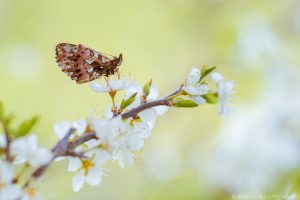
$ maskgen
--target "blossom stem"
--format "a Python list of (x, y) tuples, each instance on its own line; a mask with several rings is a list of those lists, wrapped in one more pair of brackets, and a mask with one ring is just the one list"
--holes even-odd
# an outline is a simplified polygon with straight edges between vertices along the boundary
[(17, 183), (19, 180), (19, 179), (24, 173), (29, 166), (28, 164), (25, 164), (21, 169), (18, 174), (17, 174), (13, 180), (13, 183)]
[(6, 150), (5, 148), (6, 155), (6, 159), (8, 162), (12, 162), (13, 160), (13, 158), (10, 153), (10, 148), (11, 140), (9, 136), (9, 132), (7, 126), (3, 123), (2, 122), (4, 133), (5, 133), (6, 143)]
[(183, 84), (182, 84), (179, 89), (174, 92), (171, 94), (165, 97), (164, 99), (168, 99), (169, 100), (175, 97), (175, 96), (179, 96), (182, 91)]

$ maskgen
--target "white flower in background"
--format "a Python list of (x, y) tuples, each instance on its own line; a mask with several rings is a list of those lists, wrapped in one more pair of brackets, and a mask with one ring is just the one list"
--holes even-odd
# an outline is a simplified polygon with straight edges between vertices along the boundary
[(90, 83), (90, 88), (96, 92), (103, 93), (117, 91), (123, 90), (129, 87), (132, 83), (132, 81), (127, 81), (124, 79), (118, 79), (120, 80), (115, 79), (111, 79), (107, 81), (109, 82), (104, 84), (94, 82)]
[[(283, 57), (286, 57), (289, 50), (287, 50), (276, 33), (273, 29), (271, 24), (268, 23), (265, 17), (259, 14), (255, 13), (251, 13), (250, 15), (247, 15), (241, 19), (241, 26), (238, 26), (237, 35), (236, 41), (229, 52), (229, 60), (231, 61), (232, 65), (244, 69), (249, 69), (254, 68), (261, 69), (272, 68), (279, 63), (281, 63)], [(286, 63), (283, 64), (286, 65)]]
[(46, 148), (41, 148), (37, 146), (37, 139), (36, 135), (29, 135), (31, 136), (19, 138), (15, 140), (11, 143), (11, 152), (14, 157), (15, 157), (14, 163), (17, 164), (29, 163), (32, 167), (38, 167), (47, 163), (51, 160), (53, 155), (52, 154), (50, 150)]
[(225, 81), (222, 75), (219, 73), (218, 73), (215, 72), (211, 74), (211, 76), (214, 82), (217, 84), (218, 88), (217, 95), (218, 93), (218, 112), (222, 115), (229, 115), (232, 111), (231, 105), (233, 100), (234, 91), (235, 83), (232, 81)]
[(22, 192), (22, 191), (20, 187), (14, 184), (12, 184), (12, 181), (15, 175), (14, 174), (13, 167), (11, 164), (4, 161), (0, 160), (0, 199), (3, 200), (15, 200), (19, 198)]
[(80, 160), (79, 158), (74, 158), (70, 163), (69, 167), (69, 171), (77, 172), (75, 173), (77, 174), (73, 177), (72, 182), (72, 186), (74, 191), (76, 192), (80, 190), (86, 181), (89, 185), (95, 186), (99, 185), (101, 183), (104, 173), (102, 169), (103, 165), (110, 159), (110, 154), (105, 151), (101, 151), (97, 150), (98, 151), (92, 151), (88, 153), (90, 157), (89, 159), (84, 159)]
[(194, 102), (200, 105), (205, 103), (207, 101), (201, 96), (207, 94), (209, 91), (209, 89), (207, 85), (205, 84), (200, 84), (199, 82), (201, 74), (200, 69), (196, 68), (192, 68), (185, 82), (185, 84), (182, 88), (190, 97)]
[[(298, 139), (300, 127), (299, 125), (300, 95), (295, 95), (292, 100), (285, 104), (285, 106), (278, 106), (285, 101), (286, 95), (296, 94), (298, 90), (297, 85), (294, 85), (294, 90), (286, 90), (287, 86), (280, 94), (277, 89), (272, 96), (268, 91), (267, 98), (260, 96), (257, 103), (246, 109), (239, 108), (240, 111), (235, 114), (225, 125), (211, 147), (211, 151), (206, 155), (206, 159), (199, 163), (201, 176), (202, 175), (213, 183), (213, 187), (218, 187), (230, 191), (241, 192), (264, 192), (276, 185), (281, 178), (297, 169), (300, 163), (299, 154), (300, 147)], [(195, 158), (200, 158), (198, 152)]]
[(285, 197), (284, 200), (297, 200), (298, 199), (296, 194), (294, 193), (292, 194), (291, 194)]

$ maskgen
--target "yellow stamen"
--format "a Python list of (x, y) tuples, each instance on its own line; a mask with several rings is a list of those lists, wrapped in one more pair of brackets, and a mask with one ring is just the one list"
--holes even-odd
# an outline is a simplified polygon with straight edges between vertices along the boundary
[(37, 189), (33, 187), (27, 187), (26, 190), (27, 195), (28, 194), (30, 198), (34, 198), (35, 197), (37, 193)]

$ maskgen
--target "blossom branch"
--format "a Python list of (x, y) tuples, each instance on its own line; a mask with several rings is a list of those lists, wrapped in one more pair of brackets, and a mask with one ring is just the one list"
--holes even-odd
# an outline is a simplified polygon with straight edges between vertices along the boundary
[[(74, 131), (74, 129), (70, 129), (66, 135), (56, 144), (52, 150), (53, 154), (53, 159), (49, 161), (49, 163), (40, 167), (33, 172), (31, 176), (34, 178), (38, 178), (43, 175), (45, 171), (53, 161), (56, 158), (61, 156), (81, 156), (77, 153), (76, 155), (74, 153), (74, 149), (84, 143), (93, 139), (97, 139), (96, 133), (94, 132), (89, 132), (84, 134), (75, 140), (73, 141), (69, 141), (69, 139), (71, 135)], [(163, 99), (157, 100), (150, 102), (145, 103), (138, 106), (122, 114), (121, 115), (122, 119), (127, 119), (131, 117), (135, 117), (141, 112), (150, 108), (162, 105), (169, 106), (171, 105), (171, 102), (165, 98)], [(28, 180), (24, 186), (24, 187), (28, 187), (29, 182)]]

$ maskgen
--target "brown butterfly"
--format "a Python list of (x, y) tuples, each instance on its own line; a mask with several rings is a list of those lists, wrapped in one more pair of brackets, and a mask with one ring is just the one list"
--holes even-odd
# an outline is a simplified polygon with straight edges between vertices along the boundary
[(89, 82), (98, 78), (102, 76), (106, 76), (107, 77), (117, 72), (122, 62), (122, 53), (117, 57), (106, 54), (101, 53), (92, 49), (81, 44), (78, 45), (66, 43), (61, 43), (56, 46), (56, 61), (61, 68), (63, 72), (64, 72), (79, 84), (82, 83)]

